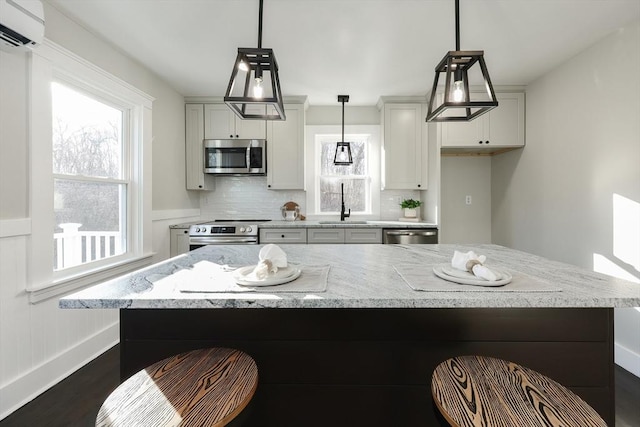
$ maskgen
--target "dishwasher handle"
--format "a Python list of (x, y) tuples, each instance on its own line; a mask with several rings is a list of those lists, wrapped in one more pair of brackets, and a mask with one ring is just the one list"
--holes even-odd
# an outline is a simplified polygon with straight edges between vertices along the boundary
[(438, 233), (434, 231), (409, 231), (405, 230), (397, 231), (399, 230), (396, 230), (392, 231), (388, 231), (384, 232), (388, 235), (397, 236), (434, 236)]

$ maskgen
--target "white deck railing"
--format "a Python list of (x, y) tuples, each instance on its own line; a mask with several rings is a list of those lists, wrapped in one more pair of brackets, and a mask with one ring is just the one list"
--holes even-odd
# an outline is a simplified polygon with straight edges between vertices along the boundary
[(54, 270), (58, 270), (109, 257), (122, 253), (121, 238), (121, 232), (87, 231), (78, 231), (82, 224), (76, 223), (65, 223), (58, 226), (64, 230), (60, 233), (54, 233)]

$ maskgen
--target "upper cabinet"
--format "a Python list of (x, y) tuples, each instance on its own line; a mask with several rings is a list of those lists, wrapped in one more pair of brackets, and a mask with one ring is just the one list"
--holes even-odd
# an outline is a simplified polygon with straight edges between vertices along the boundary
[(469, 122), (439, 122), (440, 128), (441, 146), (444, 152), (457, 152), (474, 151), (490, 153), (523, 147), (525, 143), (525, 93), (497, 93), (498, 107)]
[(267, 185), (268, 189), (305, 190), (305, 184), (304, 163), (305, 157), (305, 120), (306, 103), (285, 104), (286, 121), (267, 121)]
[(425, 127), (425, 118), (424, 103), (400, 103), (383, 101), (381, 108), (383, 131), (382, 182), (382, 189), (396, 189), (427, 190), (427, 133)]
[(204, 104), (204, 139), (266, 139), (266, 120), (242, 120), (225, 104)]
[(209, 176), (204, 173), (204, 151), (203, 147), (204, 131), (204, 105), (199, 102), (194, 104), (185, 104), (185, 146), (186, 168), (186, 188), (189, 190), (206, 190), (210, 191), (215, 189), (215, 182), (212, 176)]

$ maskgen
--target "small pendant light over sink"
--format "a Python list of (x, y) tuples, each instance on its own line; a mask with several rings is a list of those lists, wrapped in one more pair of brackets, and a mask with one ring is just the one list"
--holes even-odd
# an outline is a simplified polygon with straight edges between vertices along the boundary
[[(431, 93), (426, 121), (470, 121), (499, 105), (491, 82), (483, 56), (485, 51), (460, 51), (459, 0), (455, 0), (456, 46), (456, 51), (449, 51), (435, 69), (435, 77)], [(479, 64), (480, 71), (482, 79), (483, 91), (471, 93), (469, 89), (469, 71), (475, 63)], [(436, 105), (436, 94), (440, 73), (445, 73), (444, 97), (441, 104)], [(477, 71), (479, 67), (475, 67), (472, 71)]]
[(262, 48), (262, 28), (263, 0), (259, 0), (258, 48), (238, 48), (238, 53), (224, 99), (225, 103), (242, 119), (271, 120), (286, 120), (278, 73), (278, 65), (272, 49)]
[(334, 165), (350, 165), (353, 163), (350, 142), (344, 142), (344, 104), (349, 101), (349, 95), (338, 95), (338, 102), (342, 102), (342, 134), (341, 141), (337, 143), (336, 150), (334, 158)]

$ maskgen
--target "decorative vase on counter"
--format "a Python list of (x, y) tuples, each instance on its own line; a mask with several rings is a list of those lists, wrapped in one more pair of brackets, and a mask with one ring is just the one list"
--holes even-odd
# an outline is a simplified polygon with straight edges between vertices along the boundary
[(409, 218), (415, 218), (417, 215), (417, 209), (415, 208), (404, 208), (404, 217)]

